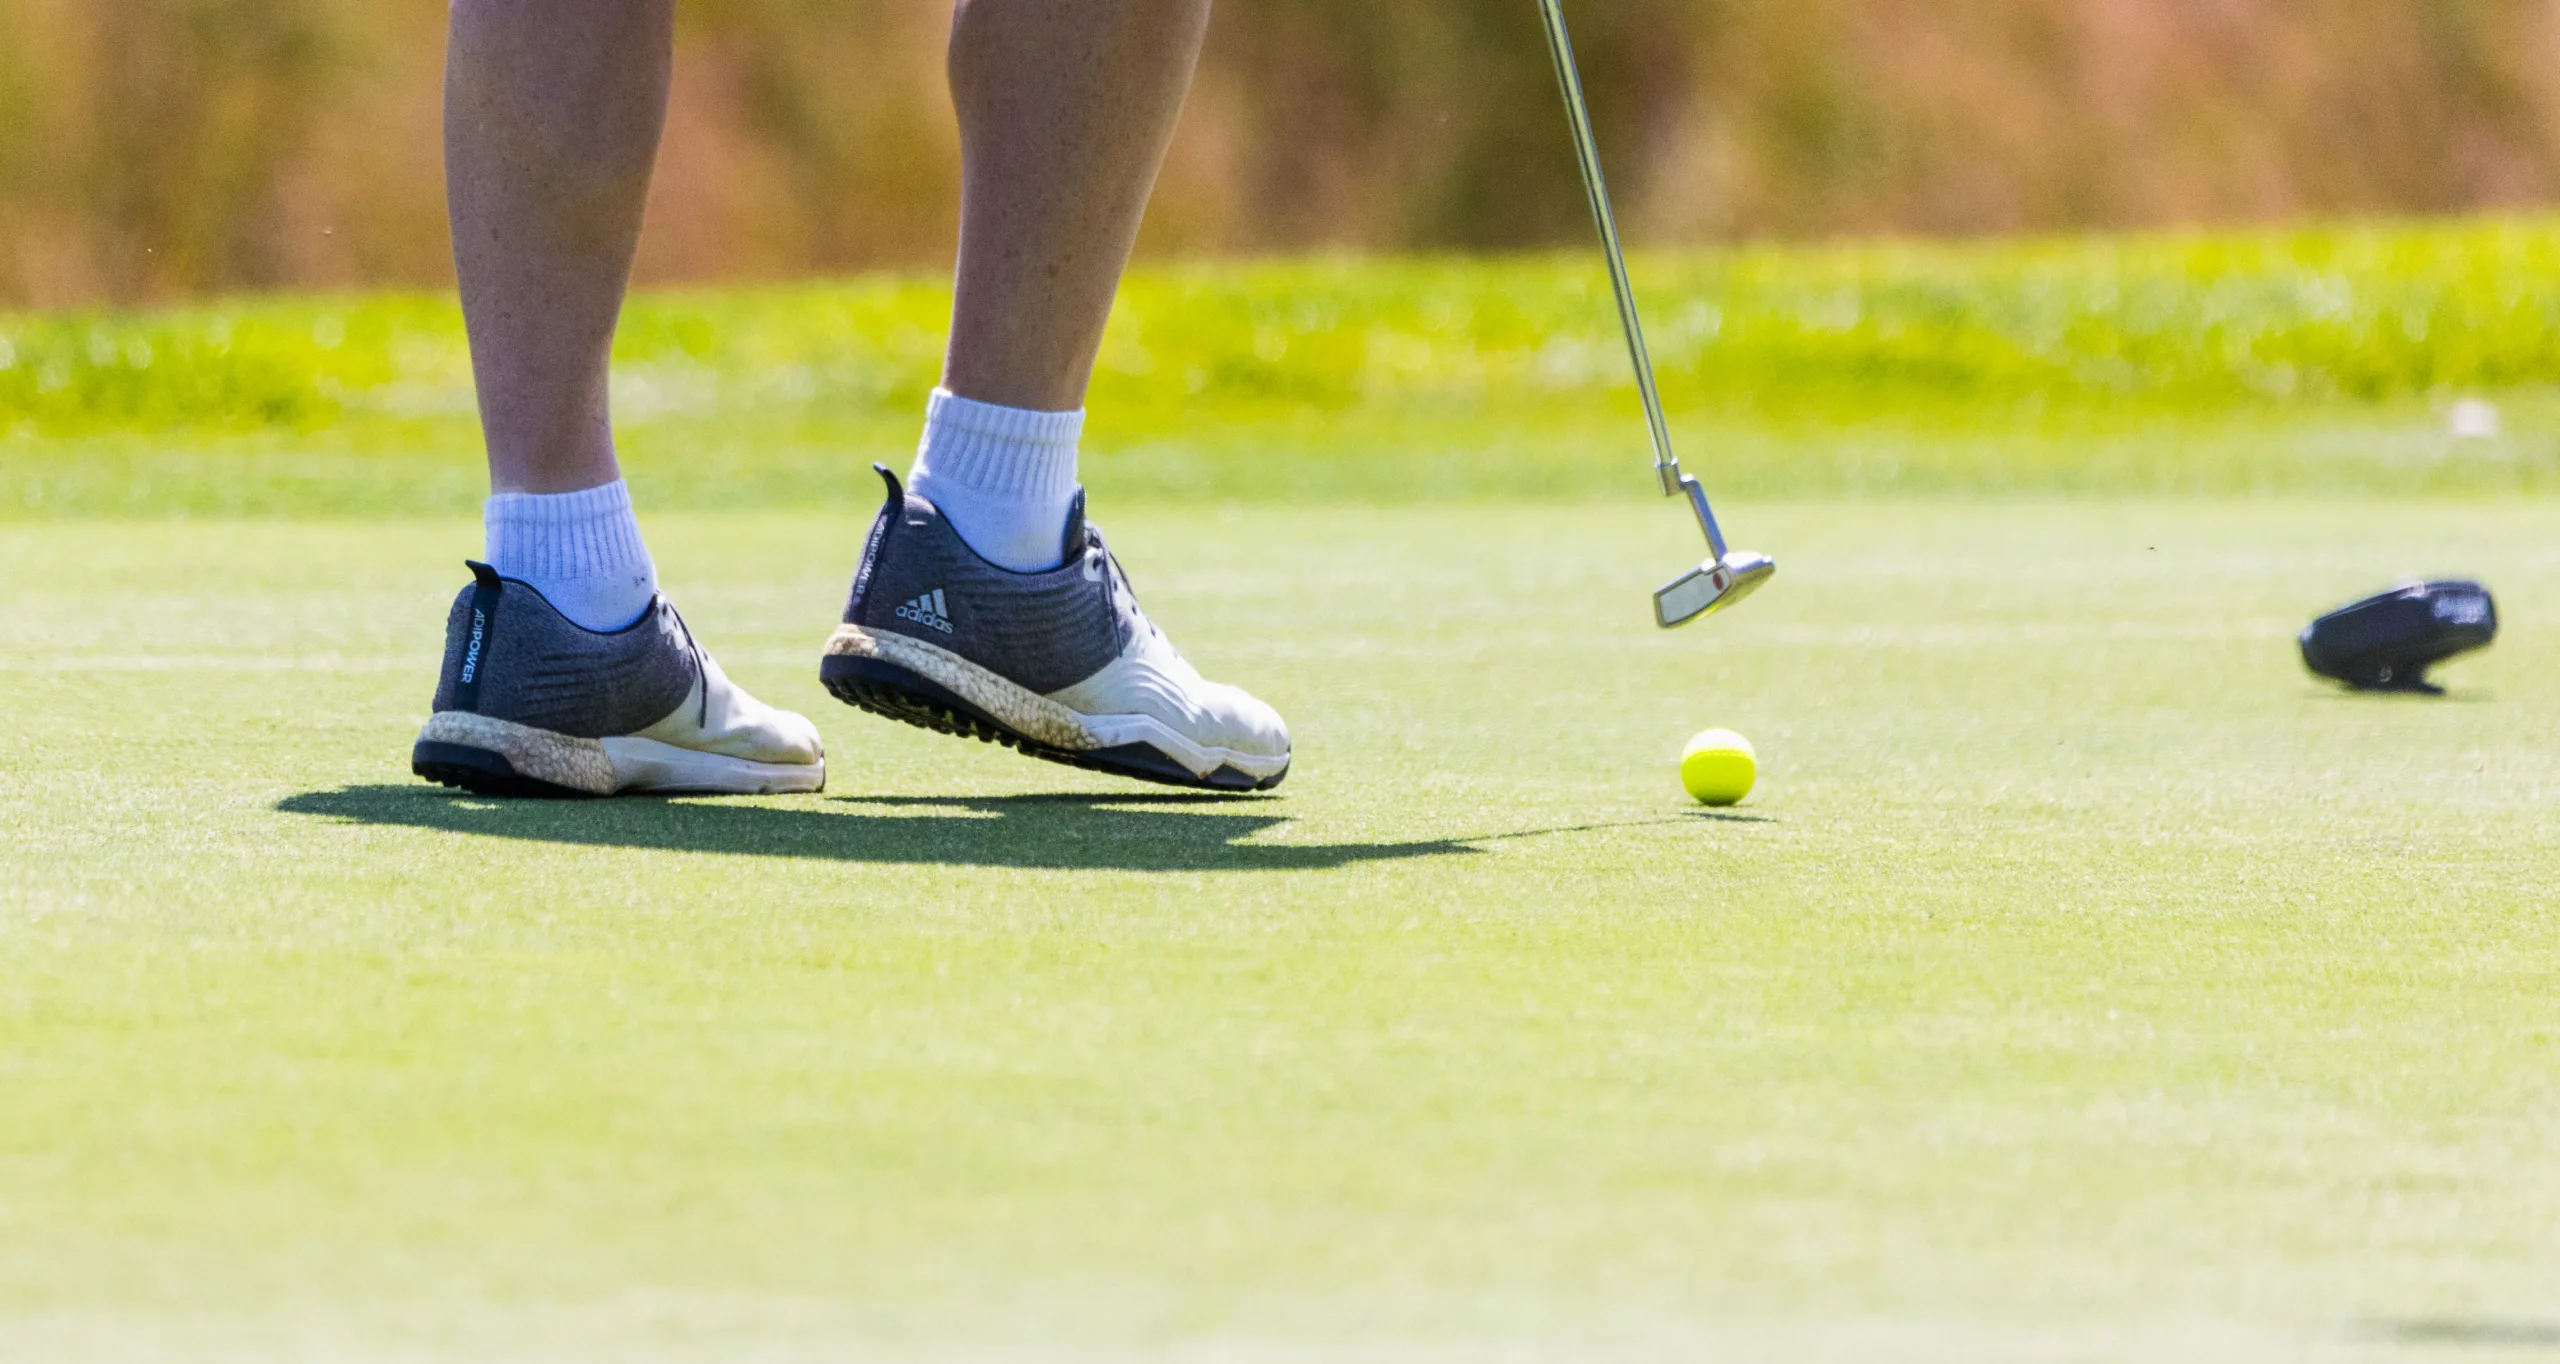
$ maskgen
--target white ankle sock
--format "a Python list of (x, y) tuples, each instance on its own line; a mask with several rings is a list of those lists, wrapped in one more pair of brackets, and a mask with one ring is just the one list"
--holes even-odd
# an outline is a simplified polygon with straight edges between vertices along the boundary
[(487, 561), (502, 575), (529, 583), (569, 620), (592, 631), (616, 631), (635, 623), (647, 610), (657, 591), (654, 563), (642, 539), (625, 482), (618, 480), (603, 486), (565, 494), (498, 493), (491, 496), (484, 507)]
[(1042, 412), (980, 403), (937, 389), (931, 399), (923, 440), (908, 483), (917, 494), (937, 506), (965, 543), (986, 560), (1018, 573), (1053, 569), (1063, 561), (1062, 540), (1077, 485), (1077, 454), (1084, 412)]

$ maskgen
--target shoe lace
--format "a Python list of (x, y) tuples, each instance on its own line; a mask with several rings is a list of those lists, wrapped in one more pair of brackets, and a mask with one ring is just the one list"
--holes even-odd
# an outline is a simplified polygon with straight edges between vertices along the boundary
[(1098, 528), (1087, 525), (1088, 572), (1092, 572), (1097, 560), (1115, 613), (1136, 635), (1160, 636), (1160, 631), (1142, 609), (1125, 570), (1105, 542)]

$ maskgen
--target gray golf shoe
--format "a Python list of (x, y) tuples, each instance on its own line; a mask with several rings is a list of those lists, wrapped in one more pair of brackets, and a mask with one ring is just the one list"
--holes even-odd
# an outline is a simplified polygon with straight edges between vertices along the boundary
[(806, 717), (768, 707), (730, 683), (714, 660), (696, 644), (673, 606), (657, 597), (638, 623), (617, 632), (591, 632), (562, 616), (535, 588), (472, 562), (475, 582), (454, 601), (434, 711), (413, 748), (413, 771), (423, 778), (486, 795), (566, 797), (645, 793), (753, 794), (821, 791), (825, 778), (823, 750), (816, 728)]
[(929, 501), (906, 492), (884, 466), (889, 495), (866, 546), (842, 626), (828, 643), (821, 678), (838, 699), (889, 718), (942, 732), (1010, 745), (1031, 756), (1143, 780), (1236, 793), (1279, 786), (1292, 761), (1288, 729), (1273, 709), (1237, 688), (1205, 681), (1145, 616), (1099, 532), (1086, 524), (1079, 492), (1064, 537), (1065, 562), (1056, 570), (1018, 574), (988, 562), (971, 550)]

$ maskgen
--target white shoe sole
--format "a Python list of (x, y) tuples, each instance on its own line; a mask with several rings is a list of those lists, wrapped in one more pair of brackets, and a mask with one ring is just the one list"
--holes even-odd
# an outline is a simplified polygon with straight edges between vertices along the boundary
[[(1291, 754), (1260, 754), (1197, 743), (1156, 717), (1140, 714), (1085, 714), (1014, 683), (950, 651), (926, 642), (847, 625), (839, 628), (827, 645), (822, 675), (839, 699), (908, 723), (1013, 745), (1034, 756), (1148, 780), (1240, 791), (1276, 787), (1290, 768)], [(903, 672), (946, 695), (893, 695)], [(1128, 760), (1141, 747), (1162, 754), (1163, 764)], [(885, 670), (845, 667), (845, 663), (886, 665)]]
[(825, 788), (825, 764), (773, 764), (703, 752), (635, 736), (594, 739), (579, 738), (475, 714), (447, 712), (433, 716), (420, 733), (412, 764), (418, 774), (447, 785), (493, 795), (780, 794), (817, 792)]

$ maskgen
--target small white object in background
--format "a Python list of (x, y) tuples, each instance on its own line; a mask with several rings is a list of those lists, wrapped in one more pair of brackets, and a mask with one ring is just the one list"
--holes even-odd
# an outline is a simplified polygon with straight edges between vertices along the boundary
[(2478, 399), (2466, 399), (2455, 403), (2448, 413), (2448, 432), (2456, 440), (2493, 440), (2500, 437), (2502, 428), (2500, 411), (2494, 403)]

